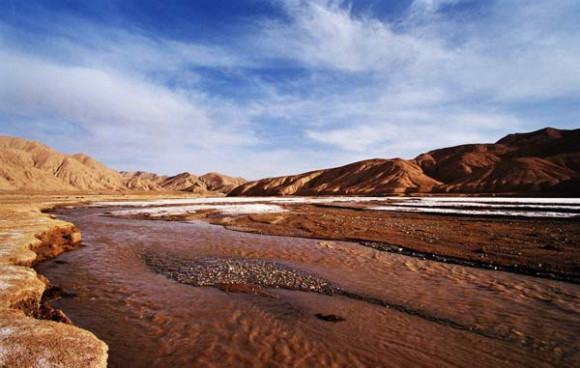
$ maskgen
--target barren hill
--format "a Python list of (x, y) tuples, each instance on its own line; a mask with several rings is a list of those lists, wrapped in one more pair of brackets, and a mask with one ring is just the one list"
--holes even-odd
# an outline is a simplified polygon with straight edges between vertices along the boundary
[(436, 150), (420, 155), (413, 160), (393, 159), (376, 159), (363, 161), (332, 169), (320, 170), (298, 175), (264, 179), (247, 183), (233, 190), (229, 195), (320, 195), (335, 194), (374, 195), (419, 192), (424, 193), (435, 192), (466, 193), (510, 193), (514, 194), (537, 193), (556, 193), (562, 195), (580, 195), (578, 184), (580, 180), (580, 129), (572, 130), (560, 130), (552, 128), (546, 128), (535, 132), (520, 134), (511, 134), (492, 144), (470, 144)]
[(420, 167), (416, 163), (400, 159), (387, 160), (383, 159), (374, 159), (354, 163), (341, 167), (330, 169), (314, 171), (299, 175), (265, 179), (244, 184), (233, 190), (229, 195), (317, 195), (348, 194), (403, 193), (411, 188), (415, 191), (427, 192), (440, 183), (424, 174)]
[(139, 171), (137, 172), (123, 172), (121, 173), (129, 189), (139, 191), (182, 191), (200, 194), (221, 193), (228, 193), (237, 186), (246, 182), (244, 178), (236, 178), (218, 173), (209, 173), (198, 177), (195, 175), (187, 172), (172, 176), (165, 176)]
[(237, 177), (233, 177), (214, 172), (208, 173), (199, 177), (200, 180), (206, 185), (208, 190), (226, 193), (230, 192), (237, 187), (247, 182), (244, 178)]
[(212, 173), (199, 177), (187, 172), (173, 176), (162, 176), (151, 173), (141, 172), (125, 172), (121, 173), (107, 167), (96, 160), (84, 154), (66, 155), (54, 150), (43, 144), (14, 137), (0, 137), (0, 191), (42, 191), (46, 192), (73, 191), (93, 192), (100, 191), (114, 192), (121, 191), (184, 191), (199, 194), (212, 194), (226, 193), (246, 180), (239, 178), (234, 178), (217, 173)]
[(64, 155), (40, 143), (12, 137), (0, 137), (0, 190), (11, 191), (58, 191), (62, 190), (69, 191), (77, 190), (82, 191), (113, 191), (122, 190), (126, 188), (121, 174), (84, 155)]

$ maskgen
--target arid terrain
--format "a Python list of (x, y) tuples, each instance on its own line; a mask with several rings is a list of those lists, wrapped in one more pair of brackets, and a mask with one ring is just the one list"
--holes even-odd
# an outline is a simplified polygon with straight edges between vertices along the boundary
[(59, 295), (59, 288), (51, 284), (49, 280), (36, 273), (32, 267), (40, 261), (53, 258), (67, 251), (73, 250), (81, 244), (82, 234), (73, 224), (56, 219), (43, 211), (58, 206), (76, 205), (96, 200), (149, 199), (155, 196), (117, 196), (113, 195), (103, 196), (79, 193), (75, 195), (23, 194), (0, 194), (0, 303), (1, 307), (0, 328), (0, 366), (11, 367), (30, 367), (53, 366), (80, 367), (107, 367), (107, 346), (90, 332), (72, 326), (70, 321), (61, 311), (53, 309), (48, 301), (52, 294)]
[(0, 137), (0, 191), (39, 191), (68, 192), (72, 191), (125, 192), (187, 192), (205, 195), (228, 194), (234, 196), (295, 195), (377, 195), (421, 193), (437, 193), (482, 194), (572, 196), (580, 196), (580, 130), (558, 130), (551, 127), (534, 132), (509, 135), (492, 144), (472, 144), (439, 149), (422, 154), (411, 160), (399, 159), (375, 159), (358, 162), (336, 168), (319, 170), (297, 175), (263, 179), (246, 183), (245, 179), (214, 173), (197, 176), (186, 172), (173, 176), (167, 176), (144, 172), (117, 172), (85, 154), (64, 155), (40, 143), (11, 137)]
[(215, 173), (198, 176), (189, 173), (167, 176), (144, 172), (118, 172), (83, 154), (65, 155), (36, 142), (7, 137), (0, 138), (0, 264), (0, 325), (0, 366), (21, 367), (44, 366), (112, 367), (225, 366), (426, 366), (470, 366), (475, 358), (481, 366), (571, 367), (580, 364), (578, 332), (580, 325), (580, 202), (577, 198), (579, 130), (565, 131), (550, 128), (531, 133), (510, 135), (493, 144), (467, 145), (432, 151), (412, 159), (375, 159), (299, 175), (251, 181)]
[(427, 214), (391, 213), (365, 211), (347, 206), (296, 206), (291, 211), (280, 214), (259, 214), (213, 219), (212, 223), (223, 225), (231, 229), (283, 236), (305, 237), (319, 239), (353, 241), (378, 250), (415, 256), (445, 262), (517, 272), (558, 279), (580, 282), (580, 229), (580, 219), (566, 220), (486, 218), (455, 216), (435, 216)]
[(101, 193), (160, 192), (167, 193), (186, 192), (205, 195), (218, 195), (226, 193), (246, 181), (241, 178), (235, 178), (217, 173), (209, 173), (198, 177), (190, 173), (186, 172), (173, 176), (167, 176), (144, 172), (118, 172), (105, 166), (96, 160), (84, 154), (66, 155), (52, 149), (41, 143), (35, 142), (13, 137), (0, 137), (0, 192), (15, 193), (28, 193), (32, 192), (49, 193), (67, 193), (71, 192), (92, 193)]
[(562, 130), (547, 128), (535, 132), (509, 135), (492, 144), (472, 144), (440, 149), (421, 154), (413, 160), (395, 159), (376, 159), (363, 161), (336, 168), (314, 171), (298, 175), (264, 179), (247, 183), (236, 188), (230, 195), (260, 196), (267, 195), (378, 195), (398, 193), (466, 193), (493, 195), (499, 193), (512, 194), (524, 194), (579, 195), (580, 181), (580, 130)]
[(477, 1), (473, 0), (0, 0), (0, 368), (580, 368), (580, 0)]

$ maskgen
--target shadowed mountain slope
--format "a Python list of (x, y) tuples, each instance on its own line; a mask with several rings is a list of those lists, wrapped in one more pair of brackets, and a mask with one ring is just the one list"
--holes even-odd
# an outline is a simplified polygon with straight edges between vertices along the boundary
[(264, 179), (244, 184), (233, 190), (230, 195), (321, 195), (344, 194), (358, 194), (362, 195), (378, 193), (403, 193), (411, 190), (416, 191), (427, 192), (440, 183), (424, 174), (421, 169), (416, 163), (400, 159), (387, 160), (383, 159), (374, 159), (354, 163), (341, 167), (330, 169), (314, 171), (308, 173), (292, 176)]
[(237, 187), (247, 182), (244, 178), (237, 177), (233, 177), (214, 172), (208, 173), (199, 177), (200, 180), (206, 185), (208, 190), (220, 192), (224, 193), (228, 193)]

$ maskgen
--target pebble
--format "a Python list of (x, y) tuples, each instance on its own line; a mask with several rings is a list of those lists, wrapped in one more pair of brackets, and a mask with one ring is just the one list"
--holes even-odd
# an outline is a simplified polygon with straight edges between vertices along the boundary
[(268, 288), (279, 288), (328, 294), (337, 289), (326, 280), (291, 268), (285, 265), (274, 262), (255, 259), (233, 258), (203, 258), (190, 260), (176, 259), (165, 256), (154, 256), (150, 255), (144, 257), (145, 263), (156, 272), (164, 275), (181, 283), (197, 286), (217, 286), (224, 289), (223, 285), (243, 285), (252, 286), (246, 290), (252, 290)]

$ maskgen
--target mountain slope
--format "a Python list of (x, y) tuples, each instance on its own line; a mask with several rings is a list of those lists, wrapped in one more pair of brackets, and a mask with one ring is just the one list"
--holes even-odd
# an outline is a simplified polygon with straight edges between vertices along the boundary
[(580, 181), (580, 129), (572, 130), (560, 130), (552, 128), (547, 128), (530, 133), (511, 134), (492, 144), (472, 144), (440, 149), (421, 154), (413, 160), (394, 159), (390, 160), (381, 159), (367, 160), (332, 169), (320, 170), (298, 175), (264, 179), (244, 184), (232, 191), (229, 195), (324, 195), (333, 194), (376, 195), (417, 192), (460, 193), (510, 193), (514, 194), (535, 193), (557, 193), (563, 195), (578, 195), (579, 191), (576, 184)]
[(94, 159), (84, 154), (66, 155), (54, 150), (43, 144), (14, 137), (0, 137), (0, 191), (82, 191), (86, 192), (105, 191), (109, 192), (128, 191), (141, 191), (170, 192), (181, 191), (199, 194), (214, 194), (226, 193), (246, 180), (239, 178), (234, 178), (217, 173), (212, 173), (199, 177), (186, 172), (173, 176), (164, 176), (143, 172), (125, 172), (121, 173), (111, 169)]
[(421, 169), (416, 163), (400, 159), (387, 160), (381, 159), (372, 159), (358, 162), (337, 168), (315, 171), (299, 175), (265, 179), (244, 184), (233, 190), (229, 195), (319, 195), (346, 194), (363, 195), (381, 193), (427, 192), (441, 183), (425, 175)]
[(60, 153), (42, 144), (12, 137), (0, 137), (0, 190), (20, 191), (27, 190), (53, 191), (66, 190), (99, 191), (104, 190), (111, 191), (122, 190), (126, 188), (122, 176), (117, 172), (106, 167), (87, 156), (81, 155), (68, 156)]
[(199, 177), (200, 180), (206, 185), (208, 190), (220, 192), (224, 193), (228, 193), (237, 187), (247, 182), (248, 181), (244, 179), (239, 177), (233, 177), (214, 172), (208, 173)]
[(135, 172), (123, 172), (121, 173), (129, 189), (137, 191), (182, 191), (200, 194), (211, 194), (228, 193), (237, 186), (246, 182), (244, 178), (235, 178), (225, 175), (217, 173), (209, 173), (199, 177), (193, 174), (185, 172), (174, 176), (165, 176), (139, 171)]

